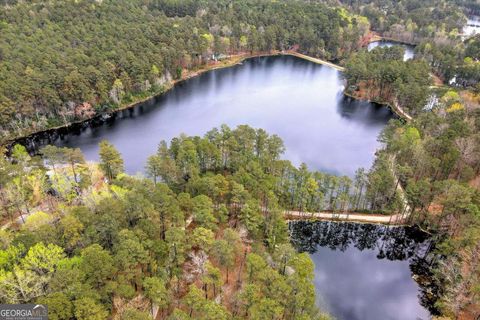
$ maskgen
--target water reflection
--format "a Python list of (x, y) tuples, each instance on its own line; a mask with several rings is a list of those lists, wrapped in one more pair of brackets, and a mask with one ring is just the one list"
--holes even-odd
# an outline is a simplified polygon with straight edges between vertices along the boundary
[(132, 109), (119, 112), (105, 122), (97, 120), (65, 130), (60, 130), (50, 135), (39, 135), (29, 142), (37, 146), (50, 142), (60, 146), (80, 147), (90, 160), (97, 160), (98, 144), (104, 138), (114, 143), (124, 157), (127, 171), (132, 174), (143, 170), (147, 156), (155, 152), (160, 139), (168, 140), (182, 133), (193, 135), (202, 135), (212, 128), (225, 123), (231, 126), (245, 124), (266, 129), (269, 133), (276, 133), (284, 140), (287, 151), (286, 158), (297, 164), (305, 161), (311, 168), (337, 173), (352, 175), (358, 167), (370, 167), (378, 145), (377, 136), (392, 115), (388, 109), (365, 102), (354, 101), (343, 97), (343, 80), (337, 70), (292, 57), (278, 56), (251, 59), (238, 66), (209, 72), (181, 83), (167, 93)]
[(397, 320), (414, 319), (430, 319), (430, 312), (436, 313), (434, 306), (436, 287), (431, 281), (431, 266), (435, 257), (432, 251), (433, 241), (425, 234), (414, 228), (402, 227), (392, 227), (364, 224), (296, 221), (289, 224), (293, 244), (300, 252), (309, 252), (315, 264), (315, 284), (319, 306), (340, 320), (387, 319)]
[(464, 27), (463, 30), (463, 34), (468, 37), (473, 36), (477, 34), (480, 34), (480, 17), (476, 16), (472, 16), (468, 18), (467, 23)]
[(376, 47), (385, 47), (400, 46), (404, 48), (405, 50), (404, 57), (404, 61), (411, 59), (414, 57), (414, 46), (405, 44), (403, 44), (391, 41), (375, 41), (368, 44), (368, 52)]

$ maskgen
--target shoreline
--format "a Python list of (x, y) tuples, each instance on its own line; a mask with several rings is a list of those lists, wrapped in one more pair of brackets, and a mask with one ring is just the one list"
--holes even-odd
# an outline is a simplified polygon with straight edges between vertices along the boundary
[(390, 37), (380, 36), (381, 39), (378, 41), (388, 41), (397, 43), (410, 46), (416, 46), (419, 44), (412, 42), (405, 41), (403, 40), (399, 40), (392, 37)]
[(347, 222), (363, 224), (368, 224), (392, 226), (409, 226), (407, 217), (401, 214), (394, 214), (384, 215), (353, 212), (341, 212), (337, 213), (327, 212), (310, 212), (290, 211), (288, 210), (283, 213), (287, 221), (320, 221), (343, 222)]
[[(232, 67), (240, 64), (245, 60), (253, 58), (273, 56), (291, 56), (335, 69), (340, 72), (344, 72), (345, 68), (335, 63), (324, 60), (303, 54), (292, 50), (284, 51), (273, 50), (269, 52), (241, 53), (229, 57), (221, 61), (200, 66), (197, 70), (188, 71), (179, 79), (171, 81), (165, 84), (161, 91), (136, 100), (104, 113), (98, 114), (90, 118), (73, 121), (66, 124), (61, 125), (36, 131), (3, 141), (0, 144), (8, 150), (16, 143), (28, 141), (36, 136), (43, 135), (70, 128), (70, 127), (86, 123), (97, 120), (104, 121), (112, 116), (112, 115), (125, 110), (132, 109), (147, 101), (163, 95), (172, 89), (178, 84), (207, 72)], [(400, 107), (395, 106), (388, 102), (370, 100), (361, 98), (349, 93), (344, 89), (342, 94), (353, 99), (363, 101), (373, 102), (388, 108), (396, 115), (400, 118), (410, 122), (413, 118), (405, 112)], [(377, 37), (381, 39), (386, 39), (379, 36)], [(377, 39), (373, 41), (382, 41)]]
[[(272, 51), (270, 52), (244, 53), (230, 56), (224, 60), (204, 65), (197, 69), (185, 72), (180, 79), (172, 80), (165, 84), (161, 92), (147, 96), (136, 101), (126, 104), (108, 112), (96, 115), (90, 118), (76, 121), (63, 125), (31, 133), (2, 143), (8, 150), (16, 143), (20, 143), (26, 145), (31, 142), (35, 143), (35, 137), (42, 139), (42, 135), (48, 136), (61, 130), (67, 130), (73, 126), (84, 124), (88, 126), (95, 120), (105, 121), (113, 115), (122, 111), (134, 108), (149, 100), (159, 97), (166, 93), (180, 83), (201, 75), (207, 72), (220, 69), (232, 67), (240, 64), (247, 59), (272, 56), (291, 56), (311, 62), (333, 68), (342, 73), (346, 68), (328, 61), (302, 54), (295, 51)], [(286, 220), (301, 220), (308, 219), (329, 221), (377, 224), (395, 226), (402, 226), (409, 225), (405, 216), (401, 214), (380, 215), (376, 214), (366, 214), (357, 212), (343, 213), (318, 212), (310, 213), (291, 211), (286, 211), (284, 213)], [(349, 93), (345, 89), (341, 92), (345, 96), (357, 100), (375, 103), (388, 108), (396, 115), (407, 122), (413, 119), (400, 108), (397, 108), (386, 102), (378, 102), (362, 98)]]
[(395, 104), (393, 105), (389, 102), (383, 101), (379, 101), (371, 100), (356, 96), (353, 94), (349, 93), (345, 90), (344, 89), (343, 94), (343, 95), (356, 100), (362, 101), (366, 101), (371, 103), (375, 103), (381, 105), (390, 109), (392, 113), (393, 113), (400, 118), (408, 122), (412, 120), (413, 120), (413, 118), (401, 108)]
[[(333, 68), (341, 72), (345, 71), (345, 67), (339, 65), (329, 61), (314, 57), (292, 50), (281, 51), (277, 50), (272, 50), (268, 52), (259, 52), (249, 53), (245, 52), (231, 55), (223, 60), (202, 65), (195, 70), (187, 70), (180, 79), (172, 80), (165, 84), (161, 91), (155, 92), (124, 105), (119, 106), (112, 110), (97, 114), (92, 117), (73, 121), (60, 125), (23, 134), (0, 141), (0, 146), (10, 149), (16, 142), (32, 139), (35, 136), (53, 132), (91, 121), (108, 119), (111, 115), (124, 110), (131, 109), (147, 101), (165, 94), (177, 84), (202, 74), (209, 71), (231, 67), (240, 64), (247, 59), (268, 56), (277, 56), (281, 55), (288, 56), (292, 56), (318, 64)], [(345, 89), (343, 92), (344, 95), (357, 100), (372, 102), (388, 107), (394, 114), (407, 121), (412, 120), (412, 117), (405, 112), (399, 107), (387, 102), (374, 101), (361, 98), (349, 93)], [(402, 44), (415, 46), (416, 44), (411, 43), (384, 36), (375, 33), (368, 39), (368, 43), (383, 41), (390, 41)]]
[(46, 134), (60, 130), (91, 121), (98, 120), (106, 117), (108, 118), (113, 114), (126, 110), (131, 109), (147, 101), (163, 95), (172, 89), (178, 84), (207, 72), (232, 67), (240, 64), (245, 60), (253, 58), (273, 56), (292, 56), (318, 64), (333, 68), (341, 72), (345, 70), (343, 67), (328, 61), (302, 54), (295, 51), (280, 51), (274, 50), (269, 52), (244, 53), (233, 55), (221, 61), (200, 66), (198, 69), (185, 72), (180, 79), (172, 80), (164, 85), (162, 91), (155, 93), (118, 107), (107, 112), (95, 115), (93, 117), (74, 121), (57, 126), (36, 131), (5, 140), (0, 145), (9, 149), (17, 142), (24, 140), (28, 140), (38, 135)]
[(201, 66), (199, 69), (193, 71), (188, 71), (181, 79), (173, 80), (165, 84), (161, 91), (149, 95), (145, 97), (129, 103), (121, 105), (114, 109), (103, 113), (94, 115), (93, 117), (72, 121), (68, 123), (49, 128), (47, 128), (19, 136), (14, 138), (8, 139), (2, 142), (1, 145), (9, 147), (17, 141), (31, 138), (36, 135), (45, 134), (50, 132), (68, 128), (72, 126), (103, 118), (107, 116), (108, 117), (115, 113), (133, 108), (147, 101), (165, 94), (173, 88), (177, 84), (212, 70), (220, 69), (234, 66), (249, 58), (259, 57), (269, 55), (275, 55), (273, 54), (267, 54), (261, 53), (259, 54), (245, 54), (235, 55), (225, 60), (223, 64), (209, 64)]
[(370, 38), (368, 42), (369, 43), (377, 42), (386, 41), (394, 42), (399, 44), (411, 46), (416, 46), (419, 44), (412, 42), (410, 42), (393, 38), (394, 37), (388, 37), (380, 35), (376, 33), (370, 37)]

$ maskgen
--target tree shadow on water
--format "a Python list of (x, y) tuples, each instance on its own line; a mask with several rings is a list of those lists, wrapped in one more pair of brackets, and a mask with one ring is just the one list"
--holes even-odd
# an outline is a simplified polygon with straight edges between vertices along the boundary
[(336, 251), (344, 252), (349, 248), (355, 248), (360, 251), (373, 250), (376, 254), (376, 259), (386, 259), (392, 261), (408, 261), (412, 277), (418, 284), (420, 289), (419, 298), (420, 304), (427, 309), (434, 315), (438, 315), (438, 310), (434, 307), (438, 294), (438, 287), (433, 278), (433, 270), (439, 257), (435, 252), (435, 239), (415, 227), (395, 227), (379, 225), (350, 223), (297, 221), (291, 221), (289, 225), (292, 245), (300, 252), (314, 253), (321, 247)]

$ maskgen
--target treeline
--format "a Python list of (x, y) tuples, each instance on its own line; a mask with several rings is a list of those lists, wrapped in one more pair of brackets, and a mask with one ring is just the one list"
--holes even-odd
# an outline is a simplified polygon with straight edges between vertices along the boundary
[(353, 178), (346, 176), (338, 176), (322, 172), (311, 172), (304, 163), (298, 169), (286, 160), (278, 160), (284, 149), (282, 140), (276, 135), (269, 136), (264, 130), (242, 125), (233, 130), (224, 125), (219, 129), (212, 129), (203, 138), (182, 136), (172, 140), (169, 147), (163, 140), (159, 146), (158, 152), (147, 159), (146, 174), (154, 180), (166, 183), (174, 190), (204, 191), (213, 199), (222, 199), (221, 195), (227, 193), (228, 186), (234, 182), (233, 194), (235, 201), (230, 204), (238, 211), (249, 205), (248, 199), (242, 194), (245, 187), (252, 192), (258, 192), (256, 198), (261, 199), (259, 206), (265, 210), (269, 207), (269, 198), (264, 191), (270, 189), (281, 207), (285, 209), (306, 212), (316, 212), (326, 210), (336, 212), (361, 211), (367, 212), (372, 211), (384, 213), (403, 209), (395, 188), (395, 180), (390, 161), (385, 158), (378, 159), (368, 173), (360, 167)]
[(479, 15), (480, 15), (480, 3), (477, 2), (479, 1), (473, 0), (452, 0), (452, 2), (464, 8), (464, 9), (468, 14)]
[(79, 150), (47, 146), (42, 151), (42, 158), (29, 156), (22, 146), (17, 145), (9, 158), (0, 158), (0, 192), (3, 215), (0, 241), (0, 303), (42, 303), (48, 305), (50, 319), (149, 319), (156, 310), (158, 319), (327, 319), (316, 308), (313, 281), (314, 266), (307, 254), (298, 254), (291, 246), (276, 189), (277, 185), (279, 157), (283, 149), (281, 139), (244, 126), (234, 130), (223, 127), (222, 132), (228, 132), (228, 138), (217, 130), (207, 133), (210, 140), (197, 137), (181, 137), (173, 139), (169, 149), (161, 142), (158, 154), (150, 157), (146, 170), (153, 179), (131, 177), (123, 173), (123, 160), (114, 146), (105, 141), (100, 144), (100, 164), (86, 163)]
[(415, 50), (416, 58), (421, 58), (426, 61), (434, 72), (445, 83), (452, 81), (452, 85), (464, 87), (474, 87), (478, 86), (480, 70), (479, 36), (463, 41), (461, 36), (467, 21), (464, 11), (469, 14), (475, 14), (478, 10), (478, 2), (461, 0), (453, 1), (448, 0), (436, 1), (430, 0), (424, 1), (356, 0), (352, 1), (341, 1), (352, 11), (366, 17), (370, 23), (372, 31), (376, 31), (383, 36), (400, 41), (417, 44)]
[(359, 14), (366, 17), (369, 21), (373, 30), (385, 36), (401, 41), (412, 43), (418, 43), (423, 40), (430, 39), (437, 43), (446, 43), (450, 44), (458, 40), (457, 36), (460, 33), (467, 20), (461, 7), (452, 1), (445, 0), (342, 0), (340, 1), (350, 9)]
[(450, 82), (454, 86), (466, 88), (472, 88), (478, 91), (480, 78), (480, 35), (477, 35), (461, 43), (454, 46), (446, 44), (436, 44), (431, 41), (425, 41), (419, 44), (416, 49), (416, 56), (423, 59), (428, 62), (434, 72), (441, 77), (443, 81)]
[(380, 103), (384, 103), (400, 107), (408, 113), (415, 114), (419, 112), (426, 106), (429, 96), (429, 87), (431, 83), (429, 68), (426, 62), (416, 59), (403, 61), (404, 48), (398, 46), (382, 48), (378, 47), (369, 52), (364, 50), (354, 54), (347, 61), (344, 76), (347, 81), (346, 93), (358, 98), (372, 100)]
[(305, 165), (296, 168), (280, 157), (284, 150), (280, 137), (244, 125), (234, 129), (223, 126), (207, 133), (203, 138), (182, 136), (173, 139), (169, 145), (161, 141), (157, 153), (149, 158), (146, 165), (147, 179), (130, 177), (123, 173), (123, 160), (114, 146), (105, 141), (100, 144), (100, 161), (98, 165), (86, 162), (80, 150), (47, 146), (41, 150), (42, 157), (31, 157), (21, 145), (14, 146), (9, 158), (2, 157), (0, 168), (0, 196), (2, 212), (0, 259), (0, 303), (46, 303), (49, 307), (49, 316), (53, 319), (105, 319), (110, 315), (120, 319), (148, 319), (150, 311), (158, 308), (161, 319), (273, 319), (321, 319), (325, 317), (315, 307), (313, 280), (313, 265), (307, 255), (295, 253), (290, 244), (283, 213), (286, 208), (300, 211), (329, 209), (340, 211), (361, 207), (377, 210), (401, 210), (401, 203), (396, 201), (395, 182), (389, 162), (385, 159), (378, 160), (370, 172), (358, 171), (355, 179), (308, 171)]
[(342, 59), (358, 46), (359, 38), (368, 32), (368, 22), (341, 9), (332, 8), (320, 3), (289, 0), (278, 2), (251, 0), (220, 1), (162, 0), (106, 1), (83, 0), (79, 1), (6, 1), (0, 7), (0, 124), (1, 137), (13, 137), (87, 118), (131, 103), (160, 92), (174, 79), (180, 78), (184, 72), (196, 69), (209, 61), (220, 59), (232, 54), (298, 48), (302, 52), (328, 59)]
[(396, 122), (389, 124), (381, 136), (386, 148), (382, 153), (395, 158), (396, 171), (405, 190), (412, 212), (413, 221), (446, 237), (438, 247), (443, 257), (436, 272), (438, 280), (441, 284), (441, 297), (437, 305), (444, 315), (454, 318), (474, 318), (479, 315), (474, 313), (480, 304), (478, 292), (480, 280), (480, 205), (478, 177), (480, 172), (480, 115), (478, 107), (480, 100), (479, 95), (468, 91), (456, 91), (450, 90), (443, 93), (439, 101), (433, 109), (417, 116), (414, 121), (407, 124)]

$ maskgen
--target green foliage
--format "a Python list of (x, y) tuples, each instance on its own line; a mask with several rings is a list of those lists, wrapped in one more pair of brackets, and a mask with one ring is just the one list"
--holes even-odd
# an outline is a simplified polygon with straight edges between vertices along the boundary
[(424, 107), (427, 101), (430, 83), (430, 78), (428, 65), (423, 61), (414, 59), (414, 60), (403, 61), (403, 53), (400, 47), (394, 46), (389, 48), (382, 48), (378, 47), (369, 52), (365, 51), (361, 51), (351, 56), (346, 64), (346, 70), (344, 74), (348, 85), (347, 92), (360, 97), (400, 107), (413, 114), (421, 111)]
[(28, 153), (26, 149), (23, 145), (17, 144), (15, 144), (11, 152), (11, 156), (13, 160), (21, 164), (25, 164), (30, 158)]
[(64, 256), (63, 249), (53, 244), (44, 245), (40, 242), (31, 247), (23, 258), (21, 258), (17, 264), (12, 267), (11, 263), (17, 259), (15, 250), (10, 252), (10, 263), (4, 263), (4, 267), (0, 271), (0, 299), (8, 303), (23, 303), (33, 300), (46, 294), (46, 287), (55, 271), (59, 263)]
[(69, 319), (73, 317), (73, 305), (69, 298), (65, 294), (61, 292), (56, 292), (37, 299), (37, 304), (43, 304), (48, 306), (48, 318), (54, 320), (58, 320)]
[(45, 246), (43, 243), (39, 243), (29, 249), (26, 256), (22, 259), (22, 267), (29, 270), (34, 271), (41, 275), (51, 274), (55, 269), (58, 262), (64, 257), (64, 253), (62, 248), (53, 244), (49, 244)]
[[(181, 136), (172, 140), (169, 146), (162, 142), (148, 169), (150, 178), (133, 177), (123, 174), (123, 162), (117, 150), (107, 142), (101, 142), (99, 165), (108, 181), (99, 174), (96, 166), (84, 165), (81, 153), (62, 148), (48, 147), (42, 150), (48, 167), (44, 168), (36, 159), (19, 155), (6, 169), (5, 188), (14, 196), (7, 198), (8, 206), (28, 209), (40, 205), (46, 211), (30, 215), (21, 231), (3, 239), (0, 254), (0, 302), (11, 303), (44, 301), (52, 304), (53, 317), (74, 317), (78, 319), (106, 319), (114, 308), (113, 301), (126, 304), (124, 309), (117, 308), (119, 318), (143, 319), (147, 308), (157, 305), (162, 318), (174, 319), (231, 319), (233, 315), (249, 319), (273, 318), (296, 319), (301, 315), (306, 319), (318, 319), (313, 283), (313, 265), (306, 254), (297, 254), (289, 244), (287, 226), (283, 217), (283, 208), (294, 210), (321, 210), (325, 208), (347, 211), (360, 206), (390, 211), (393, 197), (383, 195), (380, 190), (393, 190), (394, 182), (388, 161), (379, 161), (369, 173), (359, 170), (355, 179), (309, 171), (305, 164), (297, 168), (280, 158), (284, 148), (280, 137), (244, 125), (234, 129), (224, 126), (210, 131), (203, 137)], [(412, 126), (400, 134), (398, 148), (408, 145), (420, 146), (423, 135)], [(60, 190), (58, 181), (70, 181), (76, 190), (66, 197), (64, 191), (49, 195), (38, 191), (38, 181), (44, 181), (44, 188)], [(82, 188), (71, 174), (83, 170), (91, 177), (90, 184)], [(450, 211), (455, 209), (453, 200), (446, 198)], [(460, 209), (469, 210), (465, 201)], [(145, 307), (135, 309), (137, 301)], [(52, 179), (41, 179), (48, 173)]]
[[(480, 161), (480, 154), (477, 147), (479, 123), (475, 120), (479, 116), (472, 103), (473, 93), (448, 90), (442, 97), (434, 109), (420, 114), (415, 120), (406, 125), (393, 121), (384, 131), (382, 139), (386, 146), (377, 159), (375, 166), (379, 168), (374, 180), (379, 180), (389, 159), (394, 159), (395, 167), (399, 184), (403, 186), (410, 208), (408, 212), (412, 221), (432, 230), (436, 235), (442, 239), (438, 245), (438, 251), (443, 257), (435, 267), (436, 278), (441, 288), (438, 306), (443, 314), (455, 317), (473, 305), (480, 303), (476, 291), (476, 284), (480, 278), (480, 270), (477, 257), (480, 249), (478, 243), (480, 220), (480, 203), (478, 195), (478, 187), (474, 187)], [(456, 104), (470, 106), (466, 108), (451, 110)]]
[(217, 290), (221, 287), (223, 283), (220, 270), (212, 265), (210, 262), (207, 262), (205, 268), (205, 273), (202, 278), (202, 282), (204, 283), (206, 295), (208, 298), (208, 294), (209, 288), (212, 288), (213, 293), (213, 297), (216, 297), (217, 293)]
[(26, 219), (24, 226), (31, 231), (35, 230), (39, 228), (43, 225), (47, 224), (53, 220), (51, 216), (48, 214), (42, 211), (38, 211), (34, 213), (33, 213), (29, 216)]
[(200, 195), (192, 199), (193, 203), (193, 207), (194, 219), (198, 224), (206, 228), (211, 229), (215, 229), (217, 221), (213, 213), (213, 204), (211, 200), (208, 196)]
[(356, 20), (322, 3), (297, 1), (267, 2), (255, 0), (241, 1), (163, 1), (147, 2), (140, 0), (125, 2), (87, 0), (68, 2), (28, 2), (13, 1), (0, 6), (1, 40), (0, 81), (0, 130), (2, 138), (28, 133), (91, 117), (163, 91), (173, 78), (180, 78), (183, 72), (196, 69), (218, 56), (236, 53), (287, 49), (298, 44), (302, 52), (333, 59), (343, 57), (357, 47), (359, 38), (367, 32), (368, 25), (360, 19)]
[(74, 312), (75, 318), (79, 320), (104, 320), (108, 318), (108, 313), (106, 309), (102, 305), (91, 298), (85, 297), (74, 301), (74, 306), (75, 310)]
[(385, 35), (401, 41), (412, 42), (432, 38), (445, 40), (463, 28), (466, 22), (466, 18), (460, 6), (449, 0), (420, 0), (414, 1), (398, 0), (340, 0), (350, 8), (368, 19), (372, 25), (372, 29)]
[(181, 310), (177, 309), (175, 309), (172, 313), (167, 319), (170, 320), (188, 320), (192, 318), (185, 312)]
[(228, 269), (234, 266), (236, 252), (235, 247), (230, 245), (227, 240), (220, 239), (215, 241), (213, 245), (212, 252), (213, 256), (220, 266), (226, 268), (227, 276), (227, 283), (228, 281)]
[(106, 284), (107, 280), (112, 276), (115, 270), (113, 263), (114, 263), (113, 259), (109, 253), (103, 249), (98, 244), (94, 244), (86, 248), (81, 251), (81, 255), (82, 259), (79, 268), (83, 273), (86, 281), (90, 284), (95, 288), (99, 288)]
[(116, 176), (124, 171), (124, 163), (119, 152), (118, 152), (114, 146), (107, 141), (104, 140), (99, 144), (100, 148), (99, 154), (100, 158), (100, 165), (105, 175), (109, 180), (113, 180)]
[(251, 317), (254, 319), (264, 320), (271, 319), (276, 319), (280, 318), (281, 314), (283, 313), (283, 309), (278, 301), (272, 300), (274, 299), (264, 298), (254, 305), (251, 310)]

